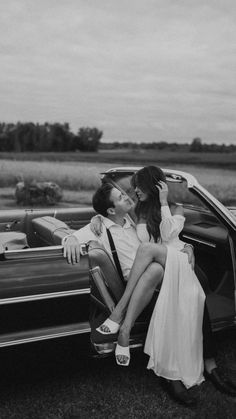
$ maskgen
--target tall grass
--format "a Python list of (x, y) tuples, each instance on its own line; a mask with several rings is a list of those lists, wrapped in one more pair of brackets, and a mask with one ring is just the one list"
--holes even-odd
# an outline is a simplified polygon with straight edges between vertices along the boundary
[(70, 190), (94, 190), (100, 185), (100, 171), (104, 170), (109, 165), (101, 164), (85, 163), (81, 162), (77, 163), (55, 162), (18, 161), (4, 160), (0, 160), (0, 187), (4, 187), (15, 186), (16, 183), (21, 180), (28, 181), (36, 180), (37, 181), (50, 181), (58, 183), (63, 188)]
[[(80, 162), (68, 162), (32, 161), (0, 160), (0, 187), (15, 187), (17, 181), (21, 180), (30, 181), (34, 180), (41, 181), (49, 181), (56, 182), (62, 189), (72, 191), (94, 191), (100, 184), (100, 173), (109, 168), (117, 166), (119, 164), (94, 162), (90, 163)], [(200, 167), (194, 165), (164, 164), (162, 166), (180, 170), (188, 172), (196, 176), (200, 183), (222, 202), (227, 205), (236, 204), (236, 174), (234, 170), (218, 169), (214, 168)]]

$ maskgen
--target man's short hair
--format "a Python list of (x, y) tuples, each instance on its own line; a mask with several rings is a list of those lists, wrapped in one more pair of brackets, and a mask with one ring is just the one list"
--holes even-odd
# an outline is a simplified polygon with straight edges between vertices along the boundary
[(93, 207), (96, 212), (106, 217), (107, 217), (107, 209), (113, 207), (114, 207), (114, 203), (110, 200), (111, 192), (114, 187), (111, 183), (105, 183), (100, 187), (98, 189), (93, 196), (92, 201)]

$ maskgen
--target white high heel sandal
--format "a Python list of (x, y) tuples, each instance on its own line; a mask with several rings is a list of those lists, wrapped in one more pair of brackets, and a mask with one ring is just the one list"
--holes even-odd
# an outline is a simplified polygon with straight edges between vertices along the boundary
[[(120, 328), (120, 324), (114, 321), (109, 318), (108, 318), (97, 328), (95, 329), (100, 333), (106, 335), (114, 334), (118, 333), (118, 332)], [(110, 331), (105, 331), (101, 329), (102, 326), (106, 326), (109, 330)]]
[[(116, 346), (115, 353), (116, 361), (118, 365), (123, 366), (128, 366), (130, 362), (130, 350), (129, 346), (125, 347), (122, 346), (118, 344)], [(123, 362), (121, 362), (118, 358), (118, 356), (125, 356), (127, 359)]]

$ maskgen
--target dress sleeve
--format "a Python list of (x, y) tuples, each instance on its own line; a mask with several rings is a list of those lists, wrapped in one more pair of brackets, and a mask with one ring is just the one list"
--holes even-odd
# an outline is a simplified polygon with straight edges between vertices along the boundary
[(181, 215), (177, 214), (176, 215), (172, 215), (170, 211), (169, 206), (166, 205), (161, 207), (161, 214), (162, 220), (160, 224), (160, 231), (161, 237), (163, 241), (168, 242), (173, 239), (177, 237), (182, 230), (184, 225), (185, 217)]

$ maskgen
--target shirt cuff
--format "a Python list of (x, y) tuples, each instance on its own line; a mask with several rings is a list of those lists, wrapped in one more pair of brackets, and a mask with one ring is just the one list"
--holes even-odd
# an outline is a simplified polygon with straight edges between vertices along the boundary
[(165, 205), (161, 206), (161, 217), (164, 218), (168, 218), (172, 217), (172, 215), (170, 211), (170, 209), (168, 205)]

